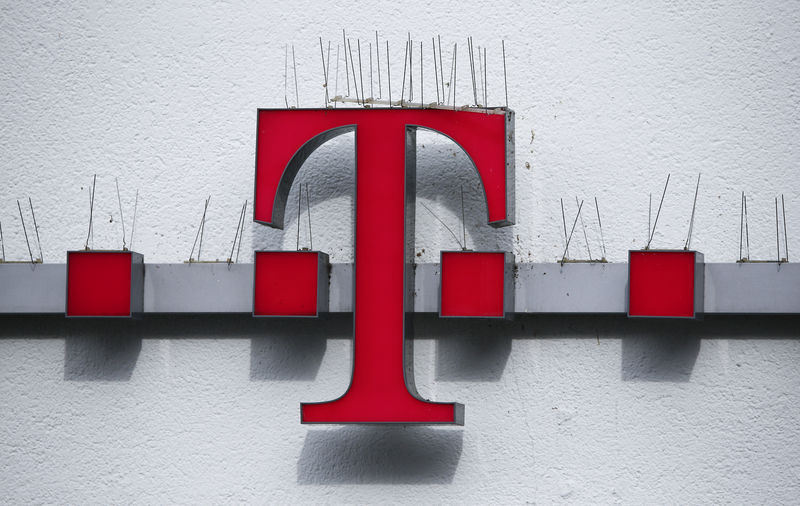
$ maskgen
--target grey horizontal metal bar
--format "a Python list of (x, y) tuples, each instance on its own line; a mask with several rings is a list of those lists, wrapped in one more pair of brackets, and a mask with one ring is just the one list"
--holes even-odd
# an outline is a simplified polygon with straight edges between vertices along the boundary
[(66, 264), (1, 263), (0, 268), (0, 314), (51, 313), (64, 313), (66, 296)]
[(187, 264), (145, 264), (144, 301), (144, 313), (243, 313), (252, 312), (253, 277), (253, 264), (201, 263), (189, 263)]
[(556, 263), (554, 264), (518, 264), (516, 280), (515, 305), (516, 312), (549, 313), (627, 313), (627, 284), (628, 264), (594, 263)]
[[(626, 313), (627, 264), (589, 263), (568, 263), (562, 264), (526, 263), (517, 265), (515, 284), (515, 313)], [(145, 264), (144, 313), (248, 313), (252, 312), (253, 264), (193, 263), (189, 264)], [(705, 265), (705, 312), (724, 314), (800, 314), (800, 264), (754, 263), (729, 264), (711, 263)], [(0, 314), (28, 314), (63, 313), (65, 306), (65, 264), (20, 264), (2, 263), (0, 267)], [(438, 264), (417, 264), (415, 271), (415, 312), (438, 312), (440, 268)], [(353, 312), (353, 264), (332, 264), (330, 280), (330, 312)]]
[(714, 263), (705, 265), (705, 313), (750, 314), (800, 314), (800, 263), (775, 263)]

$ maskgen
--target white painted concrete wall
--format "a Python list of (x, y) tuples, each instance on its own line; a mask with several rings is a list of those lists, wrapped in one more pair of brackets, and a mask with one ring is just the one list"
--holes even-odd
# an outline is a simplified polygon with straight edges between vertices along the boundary
[[(748, 191), (751, 257), (775, 257), (774, 196), (785, 193), (790, 256), (800, 245), (797, 132), (800, 6), (793, 2), (669, 3), (639, 2), (526, 4), (486, 2), (332, 4), (296, 2), (191, 4), (3, 2), (0, 8), (0, 144), (2, 148), (0, 211), (8, 259), (28, 257), (14, 199), (33, 198), (46, 262), (63, 262), (65, 250), (82, 247), (87, 231), (89, 182), (98, 173), (94, 247), (122, 246), (114, 179), (119, 176), (128, 227), (136, 188), (140, 193), (134, 248), (152, 262), (180, 262), (188, 257), (206, 195), (213, 195), (203, 248), (205, 258), (227, 258), (241, 202), (252, 195), (256, 108), (284, 104), (284, 43), (296, 46), (300, 106), (320, 106), (323, 98), (317, 36), (338, 41), (343, 27), (366, 44), (376, 29), (391, 42), (393, 94), (399, 89), (405, 32), (427, 43), (425, 97), (434, 97), (430, 37), (441, 33), (445, 47), (459, 42), (458, 102), (466, 103), (470, 87), (464, 37), (489, 46), (489, 102), (503, 104), (499, 41), (506, 39), (510, 106), (517, 111), (517, 227), (494, 231), (485, 225), (476, 179), (462, 154), (442, 138), (420, 133), (418, 196), (452, 228), (459, 228), (460, 184), (465, 184), (469, 246), (511, 248), (521, 261), (554, 261), (563, 251), (559, 197), (575, 212), (574, 198), (599, 199), (609, 260), (624, 261), (627, 249), (642, 247), (647, 231), (647, 194), (657, 202), (667, 173), (673, 174), (653, 245), (679, 248), (686, 237), (696, 174), (703, 172), (693, 243), (711, 262), (735, 261), (739, 245), (739, 191)], [(349, 375), (350, 319), (340, 316), (313, 322), (257, 322), (238, 317), (151, 318), (136, 322), (66, 322), (59, 318), (0, 320), (0, 503), (320, 502), (792, 503), (800, 496), (800, 378), (798, 318), (710, 318), (699, 324), (632, 322), (619, 318), (522, 318), (508, 325), (471, 325), (419, 316), (415, 362), (419, 391), (432, 398), (466, 403), (464, 428), (310, 428), (298, 424), (299, 402), (333, 398), (345, 389)], [(352, 137), (323, 146), (308, 162), (297, 180), (311, 183), (314, 243), (336, 262), (352, 261)], [(435, 262), (439, 251), (457, 246), (450, 233), (418, 205), (416, 245), (422, 262)], [(297, 215), (290, 205), (286, 233), (248, 223), (242, 249), (245, 262), (254, 248), (294, 248)], [(600, 251), (593, 204), (586, 216), (592, 254)], [(586, 249), (580, 233), (572, 256)]]

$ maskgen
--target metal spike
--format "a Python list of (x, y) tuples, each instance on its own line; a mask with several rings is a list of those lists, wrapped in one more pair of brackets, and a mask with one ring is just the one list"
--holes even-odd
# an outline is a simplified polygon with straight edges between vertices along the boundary
[(745, 227), (746, 248), (747, 256), (747, 260), (750, 261), (749, 234), (748, 216), (747, 205), (747, 201), (746, 194), (747, 193), (743, 194), (744, 198), (744, 205)]
[(602, 253), (602, 257), (604, 261), (607, 257), (606, 254), (606, 250), (605, 246), (601, 220), (600, 218), (599, 207), (596, 196), (595, 198), (595, 202), (598, 221), (599, 228), (601, 237)]
[(441, 44), (441, 36), (437, 35), (438, 40), (439, 54), (439, 71), (441, 84), (441, 94), (443, 103), (445, 99), (445, 84), (443, 78), (443, 54)]
[(461, 186), (461, 202), (462, 222), (463, 244), (463, 249), (465, 250), (467, 249), (466, 232), (465, 208), (464, 203), (464, 198), (463, 183)]
[(506, 57), (505, 52), (504, 41), (505, 40), (501, 41), (502, 45), (503, 63), (504, 86), (505, 96), (505, 105), (508, 109), (508, 97), (507, 84), (506, 61)]
[(454, 46), (453, 69), (452, 89), (453, 91), (453, 109), (456, 110), (456, 92), (457, 70), (457, 43), (455, 43)]
[(370, 41), (369, 46), (369, 59), (370, 81), (370, 99), (375, 99), (374, 88), (373, 68), (372, 55), (372, 45)]
[(741, 206), (740, 211), (740, 233), (739, 256), (739, 261), (742, 261), (744, 258), (742, 254), (743, 239), (744, 231), (744, 192), (742, 192), (740, 202)]
[(297, 225), (297, 229), (296, 250), (299, 251), (300, 249), (299, 243), (300, 237), (301, 207), (302, 185), (300, 182), (298, 190), (298, 208)]
[(653, 224), (653, 228), (649, 239), (647, 245), (645, 249), (649, 249), (650, 244), (654, 236), (655, 231), (662, 206), (671, 174), (668, 174), (664, 189), (662, 193), (662, 197), (659, 206), (655, 220)]
[[(585, 223), (583, 218), (581, 214), (580, 220), (582, 225), (583, 233), (584, 236), (587, 249), (588, 257), (589, 255), (589, 260), (592, 261), (592, 257), (588, 240), (588, 237), (586, 231)], [(575, 200), (576, 198), (576, 204), (578, 204), (578, 199), (576, 195)]]
[(93, 179), (93, 183), (90, 192), (90, 212), (89, 229), (87, 233), (87, 237), (85, 247), (86, 250), (89, 250), (89, 240), (92, 235), (93, 215), (93, 206), (95, 189), (96, 181), (96, 173)]
[(244, 216), (245, 209), (244, 205), (240, 211), (240, 215), (237, 221), (237, 226), (234, 238), (232, 245), (231, 252), (228, 258), (227, 262), (229, 266), (233, 261), (233, 255), (236, 244), (239, 237), (240, 232), (240, 228), (242, 228)]
[[(477, 51), (479, 57), (478, 66), (478, 79), (479, 97), (484, 108), (486, 105), (484, 98), (484, 83), (483, 78), (484, 74), (483, 67), (483, 54), (479, 45)], [(481, 105), (480, 103), (477, 105)]]
[(309, 185), (310, 184), (306, 183), (307, 210), (308, 225), (309, 231), (309, 249), (313, 251), (313, 238), (311, 221), (310, 200), (310, 194)]
[(442, 224), (445, 228), (453, 237), (458, 244), (463, 251), (465, 249), (465, 245), (461, 243), (458, 237), (448, 225), (442, 220), (422, 201), (417, 202), (425, 209), (438, 221)]
[(433, 37), (432, 40), (433, 57), (434, 65), (434, 73), (436, 85), (437, 104), (441, 104), (439, 90), (438, 65), (436, 55), (436, 49), (435, 40)]
[(563, 203), (563, 199), (564, 198), (560, 199), (561, 204), (562, 218), (563, 228), (565, 240), (566, 247), (565, 250), (564, 258), (568, 257), (569, 254), (568, 249), (568, 237), (566, 224), (565, 217), (565, 212)]
[(365, 99), (365, 93), (363, 83), (362, 62), (361, 57), (360, 42), (360, 38), (357, 41), (357, 47), (359, 67), (359, 73), (361, 93), (362, 105), (363, 107)]
[(474, 103), (477, 107), (478, 103), (477, 92), (477, 87), (475, 75), (474, 51), (473, 48), (472, 38), (468, 37), (468, 46), (470, 65), (470, 70), (472, 82), (473, 91), (474, 99)]
[(25, 225), (24, 219), (19, 202), (19, 200), (17, 200), (20, 218), (21, 220), (24, 233), (27, 246), (29, 253), (31, 264), (35, 263), (33, 257)]
[(39, 260), (41, 262), (43, 262), (43, 255), (38, 230), (38, 225), (36, 220), (31, 198), (29, 196), (29, 201), (30, 209), (32, 214), (32, 218), (36, 235), (38, 248), (40, 253)]
[(124, 219), (119, 189), (118, 182), (118, 178), (115, 178), (115, 183), (118, 200), (120, 215), (120, 220), (122, 224), (123, 240), (123, 245), (122, 247), (123, 251), (127, 251), (126, 244), (126, 235), (124, 223)]
[(199, 263), (200, 260), (201, 251), (204, 234), (204, 230), (206, 219), (207, 208), (210, 201), (211, 196), (210, 195), (206, 201), (200, 229), (200, 238), (198, 246), (198, 254), (197, 259)]
[(244, 218), (246, 211), (248, 201), (246, 200), (243, 206), (242, 219), (242, 223), (241, 232), (239, 238), (239, 244), (237, 248), (235, 263), (238, 263), (239, 254), (241, 247), (241, 243), (243, 235), (245, 222)]
[[(356, 98), (359, 103), (363, 106), (363, 102), (359, 94), (355, 73), (353, 56), (352, 55), (352, 50), (349, 38), (347, 44), (348, 52), (350, 57), (351, 69), (353, 76), (353, 86), (356, 93)], [(363, 88), (362, 93), (363, 95)]]
[(451, 92), (453, 91), (454, 78), (453, 77), (454, 73), (455, 55), (456, 44), (454, 42), (454, 48), (453, 55), (451, 58), (451, 64), (449, 77), (448, 88), (447, 101), (447, 105), (451, 104), (450, 103)]
[(378, 32), (376, 29), (375, 33), (375, 37), (376, 43), (375, 47), (376, 57), (376, 62), (378, 78), (379, 89), (378, 98), (382, 100), (382, 86), (381, 79), (380, 62), (380, 58), (379, 54), (380, 52), (380, 48), (378, 36)]
[(289, 108), (288, 99), (288, 46), (289, 45), (285, 44), (285, 55), (284, 78), (284, 91), (285, 105), (287, 109)]
[[(207, 208), (211, 197), (209, 196), (205, 201), (204, 206), (204, 210), (199, 227), (198, 228), (196, 235), (189, 257), (189, 263), (193, 262), (193, 253), (198, 240), (204, 227), (205, 220)], [(200, 256), (200, 252), (198, 250), (198, 256), (197, 260), (199, 261)]]
[(647, 237), (649, 240), (650, 234), (651, 236), (652, 224), (652, 219), (651, 215), (652, 211), (652, 193), (650, 193), (649, 196), (648, 218), (648, 228)]
[(483, 85), (484, 95), (484, 105), (487, 109), (487, 115), (488, 113), (488, 91), (487, 84), (488, 86), (487, 67), (487, 59), (486, 48), (484, 47), (483, 63), (484, 79)]
[(138, 193), (139, 193), (138, 189), (137, 189), (135, 197), (135, 201), (134, 212), (132, 222), (132, 227), (130, 236), (130, 240), (129, 242), (131, 250), (133, 250), (133, 242), (136, 219), (138, 203)]
[(423, 45), (421, 41), (420, 42), (420, 99), (421, 107), (424, 108), (424, 75), (423, 54)]
[(414, 98), (413, 91), (413, 42), (410, 36), (410, 31), (408, 34), (408, 40), (409, 48), (408, 52), (409, 66), (409, 101), (413, 102)]
[(786, 225), (785, 204), (784, 195), (781, 193), (782, 212), (783, 216), (784, 234), (785, 254), (785, 261), (787, 262), (789, 261), (788, 250), (788, 238)]
[(567, 257), (566, 257), (569, 244), (579, 217), (580, 217), (583, 203), (582, 200), (580, 204), (571, 230), (568, 238), (564, 253), (562, 257), (561, 266), (565, 263)]
[(392, 108), (391, 87), (391, 79), (390, 68), (389, 47), (389, 43), (387, 39), (386, 44), (386, 52), (387, 74), (387, 80), (389, 96), (389, 107)]
[[(324, 104), (325, 108), (329, 102), (328, 83), (327, 71), (326, 66), (325, 57), (323, 49), (322, 37), (319, 37), (319, 43), (322, 63), (324, 83), (325, 99)], [(328, 49), (330, 50), (330, 46)]]
[(327, 108), (330, 101), (329, 88), (330, 62), (331, 41), (328, 41), (327, 53), (326, 58), (326, 63), (325, 76), (326, 82), (325, 86), (326, 94), (326, 101), (327, 99), (326, 108)]
[(779, 264), (781, 260), (780, 253), (780, 247), (779, 230), (778, 207), (778, 200), (775, 196), (775, 207), (776, 229), (776, 239), (777, 257), (777, 261)]
[(296, 66), (295, 52), (294, 45), (292, 45), (292, 54), (293, 62), (294, 76), (295, 88), (296, 96), (295, 94), (296, 102), (296, 107), (299, 108), (299, 97), (298, 86)]
[(405, 93), (406, 68), (408, 60), (408, 42), (406, 42), (404, 58), (404, 64), (403, 73), (402, 88), (401, 93), (400, 106), (403, 107), (403, 104)]
[(687, 235), (687, 239), (685, 243), (684, 249), (688, 250), (690, 246), (693, 229), (693, 225), (695, 214), (696, 205), (699, 188), (699, 184), (701, 175), (699, 172), (696, 186), (696, 190), (693, 202), (692, 212), (691, 214), (689, 230)]
[[(337, 63), (336, 68), (335, 87), (335, 91), (334, 96), (338, 98), (338, 83), (339, 73), (340, 51), (340, 47), (337, 43), (337, 50), (336, 57)], [(334, 108), (338, 107), (337, 106), (337, 102), (334, 102)]]
[[(345, 72), (347, 83), (347, 96), (350, 96), (350, 88), (349, 75), (347, 71), (348, 67), (347, 60), (348, 53), (347, 49), (348, 47), (348, 43), (345, 34), (345, 29), (342, 29), (343, 43), (343, 48), (345, 52), (344, 54), (345, 62)], [(352, 60), (352, 55), (351, 58)]]

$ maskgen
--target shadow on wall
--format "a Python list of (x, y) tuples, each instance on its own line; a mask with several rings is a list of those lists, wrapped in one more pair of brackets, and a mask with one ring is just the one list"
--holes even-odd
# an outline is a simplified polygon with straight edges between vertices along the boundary
[(700, 348), (701, 322), (666, 320), (629, 320), (618, 315), (594, 316), (518, 315), (514, 321), (495, 320), (441, 319), (434, 315), (418, 315), (416, 321), (417, 339), (436, 338), (436, 381), (461, 381), (492, 382), (501, 380), (510, 354), (512, 339), (527, 339), (545, 336), (549, 338), (601, 339), (616, 338), (622, 341), (621, 373), (623, 381), (658, 381), (681, 382), (689, 381)]
[(316, 378), (330, 338), (349, 338), (352, 334), (352, 314), (328, 314), (316, 319), (256, 319), (249, 315), (189, 315), (163, 314), (131, 319), (66, 319), (62, 316), (39, 316), (5, 317), (0, 320), (0, 338), (65, 339), (64, 379), (68, 381), (130, 381), (139, 357), (143, 339), (251, 339), (250, 379), (275, 381), (290, 380), (312, 380)]
[[(681, 320), (629, 319), (622, 315), (517, 315), (513, 326), (508, 326), (512, 339), (537, 338), (560, 339), (620, 339), (622, 348), (621, 359), (621, 377), (623, 381), (650, 381), (683, 382), (689, 381), (700, 349), (700, 338), (705, 336), (701, 322)], [(488, 335), (489, 330), (481, 330)]]
[[(754, 318), (746, 315), (712, 315), (701, 321), (628, 319), (621, 315), (518, 315), (514, 321), (493, 321), (441, 319), (435, 314), (419, 314), (415, 316), (416, 339), (436, 339), (436, 381), (499, 381), (503, 374), (510, 354), (512, 339), (621, 339), (621, 380), (626, 381), (650, 381), (683, 382), (690, 380), (700, 349), (701, 339), (796, 339), (800, 337), (800, 317), (793, 315)], [(315, 380), (326, 351), (328, 338), (352, 339), (352, 314), (339, 313), (324, 315), (318, 319), (256, 319), (248, 315), (149, 315), (139, 319), (66, 319), (62, 316), (25, 316), (3, 317), (0, 323), (0, 338), (65, 339), (64, 379), (70, 381), (128, 381), (138, 361), (143, 339), (251, 339), (250, 379), (254, 381)]]
[(416, 339), (436, 338), (436, 360), (435, 379), (442, 381), (458, 381), (495, 382), (501, 379), (510, 354), (512, 337), (520, 336), (520, 325), (510, 321), (499, 320), (443, 319), (433, 314), (415, 316)]
[(126, 381), (130, 380), (141, 350), (142, 322), (128, 319), (122, 320), (85, 319), (87, 320), (66, 320), (67, 331), (65, 345), (64, 379), (68, 381)]
[(664, 321), (656, 328), (651, 324), (648, 331), (632, 336), (626, 336), (622, 338), (621, 376), (624, 381), (644, 381), (689, 382), (700, 348), (700, 338), (692, 321)]
[(323, 314), (317, 319), (271, 319), (261, 320), (269, 325), (260, 337), (252, 337), (251, 342), (250, 365), (250, 380), (301, 380), (310, 381), (315, 379), (326, 351), (328, 338), (349, 338), (352, 333), (352, 314)]
[[(513, 250), (514, 227), (494, 228), (488, 225), (487, 205), (480, 177), (467, 156), (455, 143), (443, 136), (423, 129), (418, 135), (415, 196), (418, 200), (433, 202), (432, 211), (437, 213), (436, 217), (418, 204), (416, 215), (416, 242), (420, 244), (442, 244), (442, 250), (455, 249), (458, 245), (457, 241), (439, 220), (443, 220), (461, 238), (461, 189), (464, 189), (464, 212), (468, 245), (472, 249)], [(286, 204), (283, 231), (256, 224), (251, 227), (253, 249), (284, 249), (285, 244), (294, 245), (299, 216), (301, 223), (300, 246), (309, 246), (305, 198), (299, 209), (296, 203), (299, 190), (299, 183), (311, 182), (310, 203), (316, 245), (331, 255), (332, 261), (352, 261), (355, 181), (354, 134), (349, 133), (325, 143), (312, 153), (296, 175)], [(342, 230), (341, 220), (351, 220), (345, 236), (329, 236), (331, 230)], [(324, 213), (319, 210), (327, 202), (341, 199), (341, 203), (327, 209)], [(447, 210), (448, 216), (436, 208)]]
[(626, 381), (685, 382), (690, 380), (700, 349), (702, 339), (754, 339), (763, 338), (792, 339), (800, 337), (798, 316), (770, 316), (756, 319), (745, 315), (710, 315), (701, 321), (662, 319), (629, 319), (622, 315), (517, 315), (513, 321), (502, 321), (442, 319), (433, 314), (420, 314), (415, 317), (416, 339), (436, 339), (436, 381), (497, 381), (501, 379), (511, 351), (511, 344), (513, 339), (619, 339), (621, 343), (621, 380)]
[(327, 430), (310, 430), (307, 434), (297, 466), (297, 483), (302, 484), (445, 484), (452, 482), (462, 453), (463, 439), (463, 430), (414, 426), (348, 426), (343, 428)]

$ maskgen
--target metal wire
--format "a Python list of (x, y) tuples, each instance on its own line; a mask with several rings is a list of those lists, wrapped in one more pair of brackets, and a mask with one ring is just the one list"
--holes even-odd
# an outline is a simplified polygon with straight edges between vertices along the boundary
[(580, 204), (571, 230), (567, 241), (564, 253), (562, 256), (561, 265), (565, 263), (567, 256), (566, 257), (569, 244), (579, 217), (580, 217), (583, 203), (582, 200)]
[(39, 260), (43, 263), (43, 255), (38, 230), (38, 225), (35, 216), (34, 210), (31, 199), (29, 196), (29, 203), (32, 215), (33, 222), (37, 240), (37, 243), (40, 255)]
[(88, 250), (89, 248), (89, 241), (92, 234), (93, 206), (95, 189), (96, 181), (96, 173), (93, 179), (93, 183), (90, 192), (90, 213), (89, 228), (85, 245), (85, 249)]
[(120, 220), (122, 224), (123, 238), (123, 245), (122, 247), (123, 251), (127, 249), (126, 246), (126, 235), (124, 223), (124, 219), (119, 189), (118, 182), (118, 178), (115, 178), (115, 183), (118, 200), (119, 207), (120, 213)]
[[(319, 37), (320, 52), (321, 54), (323, 72), (325, 93), (325, 98), (324, 107), (326, 107), (329, 101), (328, 84), (328, 79), (325, 58), (322, 41), (322, 37)], [(330, 44), (327, 50), (330, 51)]]
[(310, 203), (310, 194), (309, 185), (310, 184), (306, 183), (307, 210), (307, 214), (309, 231), (309, 249), (313, 251), (313, 240), (311, 220)]
[(134, 212), (132, 222), (132, 228), (130, 236), (130, 242), (129, 240), (131, 250), (133, 250), (133, 242), (136, 219), (138, 203), (138, 193), (139, 193), (138, 189), (137, 189), (135, 197), (135, 201)]
[(295, 49), (293, 44), (292, 46), (292, 53), (294, 74), (295, 90), (296, 107), (299, 108), (299, 94), (298, 89), (297, 72), (296, 68)]
[(595, 202), (598, 221), (599, 228), (601, 237), (601, 242), (603, 254), (603, 259), (607, 258), (606, 257), (606, 251), (604, 241), (601, 219), (600, 218), (599, 207), (596, 196), (595, 198)]
[[(356, 98), (359, 103), (363, 106), (363, 101), (359, 94), (355, 73), (353, 56), (352, 55), (352, 50), (349, 38), (347, 41), (347, 46), (348, 52), (350, 56), (351, 69), (353, 74), (353, 86), (356, 93)], [(363, 87), (362, 89), (362, 96), (363, 94)]]
[(242, 228), (239, 239), (239, 244), (237, 248), (237, 252), (235, 262), (238, 263), (239, 254), (241, 247), (241, 243), (243, 235), (244, 227), (244, 218), (248, 202), (246, 200), (243, 207), (242, 220)]
[(781, 198), (783, 218), (784, 232), (785, 255), (785, 259), (788, 263), (789, 258), (788, 253), (788, 238), (786, 226), (785, 203), (784, 196), (785, 195), (781, 194)]
[(505, 105), (507, 109), (508, 107), (508, 97), (507, 84), (506, 61), (506, 57), (505, 52), (504, 41), (505, 40), (501, 41), (502, 45), (503, 61), (504, 86), (505, 96)]
[(30, 260), (33, 265), (34, 261), (33, 257), (28, 238), (27, 231), (25, 225), (24, 219), (19, 202), (19, 200), (17, 200), (20, 218), (21, 220), (24, 233), (28, 250), (29, 252)]
[(387, 39), (386, 44), (386, 53), (387, 73), (387, 77), (389, 97), (389, 108), (394, 107), (392, 106), (391, 91), (391, 79), (390, 68), (389, 47), (389, 43)]
[(418, 202), (438, 221), (445, 227), (459, 245), (462, 250), (465, 249), (465, 245), (461, 242), (457, 236), (447, 224), (442, 221), (424, 202), (420, 201)]
[[(205, 201), (203, 214), (201, 220), (189, 257), (189, 262), (193, 262), (193, 253), (199, 237), (202, 245), (202, 240), (201, 236), (204, 226), (207, 208), (211, 197), (210, 195)], [(197, 260), (199, 261), (200, 256), (200, 252), (198, 249), (198, 255)]]
[(375, 47), (376, 57), (376, 63), (378, 78), (379, 89), (378, 98), (381, 99), (382, 97), (382, 88), (380, 68), (380, 55), (379, 57), (380, 49), (378, 34), (377, 29), (375, 32), (375, 37), (376, 43)]
[(693, 225), (695, 214), (696, 205), (699, 188), (699, 185), (701, 174), (698, 174), (698, 176), (692, 210), (689, 229), (684, 247), (685, 250), (688, 250), (690, 246), (693, 229)]
[(662, 196), (657, 213), (653, 226), (652, 232), (645, 249), (649, 249), (650, 244), (652, 240), (656, 229), (657, 223), (663, 203), (669, 181), (670, 177), (669, 173), (662, 194)]
[(565, 241), (566, 246), (565, 250), (565, 254), (564, 257), (568, 257), (568, 237), (566, 224), (565, 217), (565, 212), (563, 203), (563, 199), (564, 198), (560, 199), (561, 205), (562, 219)]
[[(581, 214), (580, 220), (582, 225), (583, 233), (584, 236), (587, 249), (588, 257), (589, 255), (589, 260), (592, 261), (592, 257), (589, 243), (584, 220)], [(575, 200), (576, 198), (576, 204), (578, 204), (578, 199), (576, 195)]]

